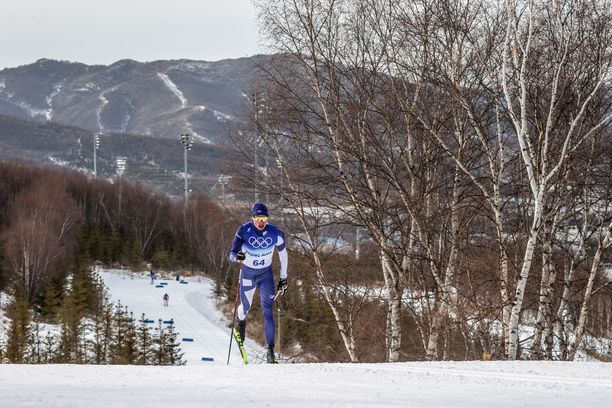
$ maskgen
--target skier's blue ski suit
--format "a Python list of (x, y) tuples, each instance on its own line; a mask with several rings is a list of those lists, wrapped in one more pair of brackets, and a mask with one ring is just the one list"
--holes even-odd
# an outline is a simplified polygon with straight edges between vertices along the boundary
[(230, 261), (236, 261), (237, 252), (243, 251), (246, 257), (242, 264), (241, 271), (240, 291), (241, 305), (238, 309), (238, 320), (244, 320), (250, 309), (255, 290), (259, 288), (261, 304), (264, 317), (264, 329), (267, 345), (274, 345), (275, 324), (273, 314), (273, 309), (275, 293), (275, 287), (272, 266), (274, 247), (278, 251), (280, 262), (280, 279), (286, 279), (288, 258), (285, 243), (284, 233), (273, 224), (268, 223), (262, 231), (258, 230), (251, 220), (239, 227), (233, 241), (229, 256)]

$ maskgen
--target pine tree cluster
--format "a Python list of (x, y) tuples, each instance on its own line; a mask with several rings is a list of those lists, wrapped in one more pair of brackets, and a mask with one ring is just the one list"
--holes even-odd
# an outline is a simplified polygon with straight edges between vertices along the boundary
[[(185, 365), (173, 321), (166, 324), (160, 319), (157, 323), (157, 327), (153, 328), (144, 314), (137, 321), (127, 307), (120, 303), (110, 304), (98, 274), (87, 269), (83, 269), (70, 275), (65, 293), (58, 307), (47, 306), (39, 311), (31, 311), (22, 291), (16, 290), (7, 309), (8, 323), (1, 329), (6, 332), (6, 344), (0, 344), (0, 363), (39, 364), (59, 363), (64, 364)], [(50, 297), (46, 299), (48, 305), (56, 305), (56, 299), (52, 297), (55, 291), (51, 287), (45, 292)], [(57, 323), (53, 325), (42, 323), (43, 319), (48, 322)]]

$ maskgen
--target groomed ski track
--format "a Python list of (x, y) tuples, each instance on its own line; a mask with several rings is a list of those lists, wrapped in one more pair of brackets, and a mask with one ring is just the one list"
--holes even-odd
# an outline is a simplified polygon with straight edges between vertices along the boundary
[[(217, 308), (213, 296), (214, 283), (209, 278), (191, 277), (183, 277), (177, 282), (174, 276), (160, 276), (151, 285), (148, 273), (136, 273), (119, 270), (99, 270), (100, 275), (109, 290), (110, 298), (113, 303), (119, 302), (133, 312), (135, 320), (140, 320), (143, 312), (146, 318), (154, 321), (150, 326), (157, 327), (159, 318), (163, 321), (173, 320), (178, 336), (178, 340), (189, 339), (194, 341), (181, 341), (181, 349), (184, 353), (183, 358), (188, 365), (204, 365), (227, 364), (230, 331), (224, 318)], [(264, 349), (256, 343), (247, 339), (245, 346), (250, 358), (254, 363), (261, 362), (264, 355)], [(243, 364), (238, 348), (234, 342), (229, 364)], [(164, 307), (162, 298), (165, 292), (169, 294), (169, 305)], [(208, 361), (201, 361), (204, 356)], [(162, 284), (165, 287), (156, 287)]]

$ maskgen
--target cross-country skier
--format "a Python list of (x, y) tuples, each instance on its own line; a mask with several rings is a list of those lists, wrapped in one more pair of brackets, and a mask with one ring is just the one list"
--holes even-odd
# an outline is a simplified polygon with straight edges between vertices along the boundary
[(164, 306), (168, 306), (169, 296), (166, 292), (163, 296), (163, 298)]
[(251, 210), (252, 220), (240, 226), (237, 231), (233, 241), (229, 256), (231, 262), (241, 262), (240, 296), (241, 302), (237, 315), (238, 321), (237, 326), (234, 330), (234, 335), (240, 346), (244, 343), (246, 327), (246, 317), (250, 309), (255, 291), (259, 289), (262, 310), (264, 317), (264, 331), (267, 344), (267, 363), (277, 363), (274, 352), (274, 342), (275, 324), (273, 314), (273, 308), (275, 297), (274, 278), (272, 268), (272, 260), (275, 247), (277, 249), (280, 261), (280, 269), (277, 293), (281, 295), (287, 291), (287, 274), (288, 256), (285, 247), (285, 241), (284, 232), (274, 225), (268, 222), (268, 208), (262, 203), (255, 203)]

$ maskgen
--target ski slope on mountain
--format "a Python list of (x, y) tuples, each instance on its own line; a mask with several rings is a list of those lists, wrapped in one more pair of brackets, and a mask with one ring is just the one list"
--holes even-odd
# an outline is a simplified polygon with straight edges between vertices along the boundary
[[(307, 408), (316, 407), (544, 407), (609, 407), (612, 400), (612, 364), (585, 362), (489, 361), (485, 362), (410, 362), (390, 364), (242, 364), (235, 346), (230, 365), (226, 365), (229, 342), (229, 330), (212, 297), (212, 282), (205, 278), (187, 278), (183, 284), (173, 279), (167, 279), (163, 289), (151, 284), (146, 274), (137, 274), (115, 270), (101, 270), (101, 275), (109, 289), (112, 300), (127, 305), (137, 318), (144, 312), (149, 319), (174, 319), (180, 338), (192, 338), (194, 342), (183, 342), (181, 346), (188, 362), (186, 366), (7, 365), (0, 365), (0, 407), (81, 408), (148, 408), (245, 407), (252, 408), (275, 407)], [(261, 347), (250, 341), (249, 356), (256, 360)], [(169, 306), (163, 306), (162, 295), (167, 292), (170, 296)], [(201, 357), (211, 357), (214, 361), (201, 361)]]

